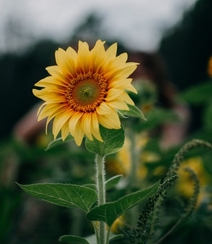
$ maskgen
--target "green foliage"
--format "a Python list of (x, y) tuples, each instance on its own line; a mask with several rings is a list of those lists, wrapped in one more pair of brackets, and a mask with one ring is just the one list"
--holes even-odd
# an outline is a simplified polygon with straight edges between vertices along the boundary
[[(178, 178), (177, 175), (175, 175), (165, 181), (164, 183), (160, 184), (156, 193), (148, 199), (148, 200), (140, 215), (139, 216), (136, 229), (134, 229), (132, 234), (130, 234), (130, 240), (132, 244), (140, 243), (141, 244), (143, 243), (142, 239), (150, 233), (147, 233), (147, 226), (148, 222), (150, 222), (152, 216), (151, 216), (154, 211), (157, 211), (157, 202), (159, 199), (163, 199), (167, 192), (167, 189), (171, 187), (177, 178)], [(154, 216), (154, 218), (155, 219), (151, 220), (155, 222), (157, 220), (157, 216)], [(154, 224), (156, 223), (152, 223), (152, 225)]]
[(145, 114), (146, 118), (145, 124), (144, 122), (134, 126), (137, 127), (139, 131), (145, 131), (153, 129), (160, 125), (165, 123), (169, 123), (173, 121), (178, 121), (179, 119), (177, 115), (172, 111), (167, 110), (162, 108), (157, 108), (155, 107)]
[[(203, 116), (203, 120), (204, 128), (208, 131), (212, 132), (212, 122), (211, 124), (212, 118), (212, 97), (211, 100), (207, 101), (207, 103), (205, 107), (205, 112)], [(212, 93), (212, 88), (210, 92)]]
[(175, 156), (173, 160), (172, 164), (167, 173), (165, 179), (169, 178), (170, 177), (174, 174), (176, 173), (184, 159), (185, 155), (188, 154), (188, 153), (191, 149), (201, 147), (205, 148), (210, 149), (212, 150), (212, 144), (211, 144), (208, 142), (201, 140), (197, 139), (193, 139), (185, 144), (179, 151)]
[(70, 184), (50, 183), (42, 183), (38, 184), (25, 185), (17, 184), (26, 192), (31, 195), (43, 200), (59, 206), (71, 208), (73, 207), (82, 209), (83, 211), (88, 212), (94, 203), (96, 202), (97, 198), (96, 192), (92, 189), (82, 186), (74, 185)]
[(113, 186), (116, 186), (122, 178), (124, 176), (120, 175), (116, 175), (112, 177), (105, 182), (106, 186), (106, 190), (110, 190), (111, 189), (115, 187)]
[(92, 141), (87, 138), (86, 137), (85, 145), (88, 151), (93, 152), (91, 153), (97, 154), (103, 157), (104, 156), (115, 153), (121, 149), (124, 143), (124, 131), (122, 127), (119, 129), (108, 129), (101, 126), (100, 127), (100, 131), (103, 141), (104, 142), (101, 142), (94, 138), (93, 141)]
[(140, 190), (136, 192), (131, 193), (121, 198), (116, 201), (107, 203), (106, 204), (95, 207), (88, 212), (86, 216), (87, 219), (93, 221), (97, 220), (106, 222), (110, 227), (114, 222), (114, 221), (124, 213), (133, 207), (147, 200), (149, 196), (150, 196), (156, 192), (158, 188), (159, 184), (160, 183), (157, 183), (152, 186), (142, 190)]
[(69, 242), (73, 244), (89, 244), (89, 242), (84, 238), (72, 235), (63, 235), (65, 236), (61, 236), (59, 239), (60, 242)]
[(146, 120), (145, 116), (144, 115), (140, 109), (133, 105), (129, 105), (128, 103), (129, 110), (128, 111), (126, 110), (119, 110), (120, 113), (123, 114), (123, 117), (127, 116), (132, 117), (140, 118), (141, 119)]
[(208, 101), (209, 97), (211, 99), (212, 86), (212, 82), (211, 81), (209, 82), (204, 82), (197, 85), (189, 88), (188, 90), (184, 91), (181, 95), (182, 98), (192, 104), (197, 104), (202, 103), (206, 101)]
[[(183, 161), (185, 157), (189, 152), (195, 148), (203, 147), (212, 150), (212, 144), (202, 140), (193, 139), (184, 145), (176, 154), (173, 160), (172, 164), (167, 173), (165, 177), (163, 182), (158, 189), (157, 193), (150, 197), (146, 205), (142, 211), (140, 215), (139, 220), (137, 224), (138, 228), (135, 229), (130, 236), (131, 243), (138, 244), (142, 244), (146, 242), (143, 240), (151, 240), (154, 242), (159, 243), (174, 231), (180, 224), (185, 223), (187, 218), (192, 214), (195, 209), (197, 203), (197, 199), (199, 195), (200, 188), (200, 184), (196, 173), (191, 169), (187, 167), (185, 170), (190, 175), (193, 182), (193, 193), (189, 200), (187, 204), (180, 212), (175, 220), (177, 222), (171, 224), (170, 229), (165, 231), (164, 230), (160, 231), (164, 234), (157, 236), (157, 233), (159, 233), (159, 225), (157, 225), (158, 221), (160, 217), (160, 211), (166, 199), (167, 195), (167, 190), (173, 183), (177, 178), (177, 172)], [(165, 213), (161, 216), (164, 218)]]
[(58, 138), (55, 140), (49, 143), (46, 149), (46, 151), (57, 146), (64, 144), (65, 142), (69, 142), (69, 141), (74, 139), (70, 134), (65, 140), (64, 142), (62, 139), (62, 137)]

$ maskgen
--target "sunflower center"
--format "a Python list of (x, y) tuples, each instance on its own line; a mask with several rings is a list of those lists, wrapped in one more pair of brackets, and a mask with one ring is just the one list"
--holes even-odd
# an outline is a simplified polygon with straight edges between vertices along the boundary
[(66, 98), (68, 102), (70, 107), (75, 111), (82, 112), (94, 112), (99, 105), (104, 101), (106, 96), (107, 96), (107, 84), (106, 80), (102, 76), (98, 74), (92, 75), (88, 74), (90, 75), (80, 76), (73, 80), (72, 80), (70, 85), (68, 88)]
[(98, 99), (100, 97), (101, 91), (100, 87), (99, 86), (95, 81), (91, 80), (87, 80), (83, 81), (77, 82), (73, 90), (73, 97), (76, 103), (83, 106), (94, 104)]

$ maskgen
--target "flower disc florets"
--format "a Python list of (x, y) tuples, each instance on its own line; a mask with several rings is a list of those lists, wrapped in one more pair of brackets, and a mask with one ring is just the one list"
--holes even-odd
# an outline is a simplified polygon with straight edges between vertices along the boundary
[(57, 137), (60, 131), (63, 141), (70, 134), (73, 136), (77, 144), (80, 145), (84, 136), (88, 137), (92, 141), (94, 136), (97, 140), (102, 141), (99, 129), (100, 124), (104, 127), (110, 129), (119, 129), (121, 125), (117, 110), (129, 110), (127, 104), (135, 105), (126, 92), (127, 91), (137, 92), (131, 84), (132, 79), (127, 78), (136, 69), (137, 63), (127, 63), (127, 56), (126, 52), (116, 57), (117, 46), (116, 42), (106, 50), (102, 41), (98, 40), (93, 49), (89, 50), (88, 43), (79, 41), (78, 48), (78, 53), (70, 47), (67, 50), (59, 49), (55, 53), (57, 65), (46, 68), (50, 75), (34, 85), (44, 88), (40, 90), (33, 89), (34, 95), (45, 101), (38, 110), (39, 120), (47, 117), (47, 126), (50, 121), (53, 120), (52, 130), (55, 138)]

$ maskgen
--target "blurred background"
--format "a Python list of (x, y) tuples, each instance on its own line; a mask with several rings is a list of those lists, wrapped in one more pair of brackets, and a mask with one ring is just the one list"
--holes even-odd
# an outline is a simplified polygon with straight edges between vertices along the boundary
[[(177, 112), (181, 119), (181, 126), (163, 127), (167, 134), (159, 137), (165, 140), (161, 147), (166, 148), (166, 158), (164, 151), (159, 151), (165, 159), (161, 162), (167, 166), (171, 163), (171, 159), (182, 144), (195, 136), (212, 142), (212, 107), (211, 103), (212, 85), (212, 66), (210, 59), (212, 52), (212, 0), (113, 0), (103, 1), (91, 0), (87, 1), (79, 0), (38, 0), (34, 1), (20, 0), (0, 0), (0, 109), (1, 113), (0, 136), (0, 243), (11, 244), (56, 243), (59, 236), (70, 232), (77, 233), (90, 234), (90, 229), (80, 229), (83, 220), (81, 216), (78, 225), (72, 225), (82, 214), (52, 206), (29, 197), (18, 189), (14, 182), (25, 184), (48, 181), (78, 183), (82, 184), (93, 180), (93, 159), (91, 155), (71, 144), (72, 151), (68, 152), (66, 145), (47, 152), (43, 150), (51, 139), (51, 135), (43, 135), (43, 124), (35, 125), (35, 116), (33, 108), (40, 101), (31, 93), (34, 83), (48, 75), (44, 68), (55, 64), (54, 53), (59, 47), (66, 48), (70, 45), (76, 46), (78, 39), (92, 43), (99, 39), (105, 40), (109, 44), (118, 42), (119, 52), (129, 52), (129, 61), (140, 62), (140, 68), (133, 78), (153, 81), (159, 94), (154, 100), (154, 105)], [(144, 127), (146, 131), (152, 130), (158, 117), (160, 123), (167, 122), (170, 115), (158, 112), (149, 114), (149, 123)], [(203, 226), (203, 232), (207, 234), (203, 243), (207, 243), (212, 234), (207, 221), (207, 227)], [(142, 108), (149, 110), (149, 96), (148, 101), (138, 101)], [(208, 163), (204, 163), (207, 172), (211, 177), (212, 168)], [(156, 148), (154, 143), (149, 143), (146, 148), (155, 152)], [(148, 86), (145, 94), (154, 93)], [(185, 241), (174, 242), (169, 241), (163, 243), (189, 243)], [(173, 146), (167, 155), (169, 144)], [(154, 167), (162, 166), (158, 161)], [(192, 235), (192, 231), (188, 235), (188, 240)]]

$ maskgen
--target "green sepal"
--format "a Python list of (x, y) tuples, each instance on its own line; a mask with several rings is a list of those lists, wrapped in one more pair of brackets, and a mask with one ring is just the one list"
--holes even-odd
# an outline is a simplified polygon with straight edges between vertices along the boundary
[(123, 118), (126, 118), (126, 116), (133, 117), (142, 118), (140, 119), (146, 120), (145, 116), (144, 115), (140, 109), (137, 106), (133, 105), (128, 105), (130, 104), (126, 105), (129, 107), (129, 110), (119, 110), (119, 114), (120, 112)]
[(92, 141), (87, 138), (86, 137), (85, 145), (88, 151), (92, 153), (97, 154), (103, 157), (107, 155), (115, 153), (119, 151), (122, 147), (124, 143), (124, 137), (125, 139), (124, 130), (122, 127), (119, 129), (109, 129), (105, 128), (102, 126), (100, 126), (100, 131), (103, 141), (104, 142), (98, 141), (98, 140), (94, 138), (93, 141)]
[(97, 196), (96, 191), (90, 188), (84, 186), (80, 186), (71, 184), (51, 183), (42, 183), (26, 185), (22, 185), (17, 183), (22, 190), (23, 190), (27, 193), (40, 199), (59, 206), (71, 208), (73, 207), (82, 209), (83, 211), (88, 212), (97, 199)]
[(112, 226), (115, 220), (119, 217), (124, 213), (133, 207), (145, 201), (146, 200), (157, 191), (159, 186), (159, 182), (143, 190), (140, 190), (136, 192), (131, 193), (121, 198), (116, 201), (107, 203), (93, 208), (87, 213), (86, 217), (88, 220), (95, 221), (101, 221), (106, 222), (108, 226)]
[(74, 244), (89, 244), (89, 242), (84, 238), (72, 235), (64, 235), (60, 237), (59, 240), (61, 242), (68, 242)]
[(64, 143), (74, 139), (74, 137), (70, 135), (64, 140), (63, 141), (62, 137), (60, 137), (54, 140), (49, 143), (45, 150), (46, 151), (52, 148), (63, 144)]

